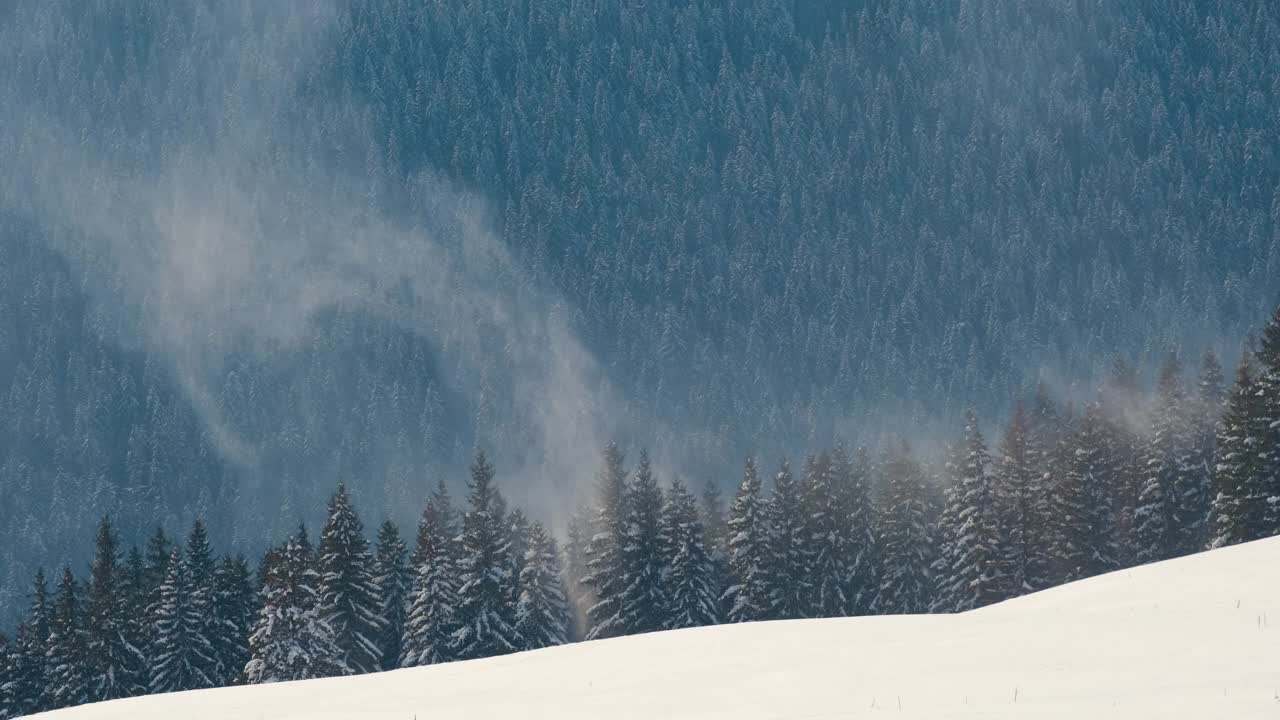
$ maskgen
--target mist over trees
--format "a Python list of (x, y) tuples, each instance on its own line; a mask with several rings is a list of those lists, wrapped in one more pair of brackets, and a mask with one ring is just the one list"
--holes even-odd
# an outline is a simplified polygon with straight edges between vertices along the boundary
[[(545, 526), (508, 502), (497, 485), (498, 471), (482, 449), (473, 455), (465, 508), (454, 510), (443, 482), (427, 498), (411, 556), (392, 521), (382, 523), (371, 551), (356, 504), (343, 483), (332, 494), (317, 548), (303, 526), (261, 558), (255, 590), (243, 558), (216, 559), (202, 522), (195, 522), (183, 549), (157, 530), (146, 554), (170, 548), (165, 568), (151, 567), (138, 547), (123, 552), (109, 518), (100, 520), (88, 580), (65, 568), (52, 601), (42, 570), (33, 579), (29, 609), (12, 642), (0, 635), (0, 720), (40, 710), (156, 692), (356, 674), (542, 649), (575, 641), (747, 621), (972, 610), (1032, 591), (1139, 564), (1280, 534), (1280, 311), (1278, 307), (1257, 345), (1242, 362), (1230, 400), (1224, 401), (1220, 363), (1209, 353), (1190, 379), (1176, 354), (1166, 359), (1153, 392), (1127, 396), (1133, 385), (1109, 379), (1081, 411), (1057, 405), (1040, 389), (1033, 398), (1035, 446), (1054, 451), (1029, 453), (1031, 429), (1023, 404), (1017, 402), (997, 451), (989, 447), (975, 411), (966, 411), (962, 431), (940, 457), (923, 457), (902, 441), (849, 452), (843, 445), (807, 455), (796, 473), (785, 459), (766, 492), (755, 459), (747, 456), (734, 500), (727, 510), (712, 492), (699, 503), (678, 474), (663, 482), (643, 449), (632, 466), (618, 444), (604, 446), (598, 461), (596, 495), (569, 525), (563, 550)], [(1112, 413), (1120, 407), (1149, 408), (1142, 428)]]
[[(450, 191), (471, 197), (514, 264), (482, 280), (519, 298), (536, 286), (554, 300), (538, 304), (599, 362), (619, 436), (647, 444), (690, 477), (727, 477), (748, 452), (760, 457), (760, 503), (769, 504), (780, 457), (791, 456), (794, 483), (811, 472), (799, 453), (887, 429), (956, 429), (965, 407), (994, 418), (1045, 375), (1058, 395), (1084, 402), (1115, 356), (1129, 357), (1148, 383), (1170, 347), (1185, 347), (1188, 369), (1212, 345), (1234, 366), (1239, 340), (1280, 293), (1280, 164), (1275, 157), (1280, 18), (1274, 3), (1213, 1), (1040, 5), (981, 0), (942, 5), (905, 0), (848, 4), (755, 0), (624, 5), (346, 0), (317, 4), (19, 0), (0, 12), (0, 281), (0, 619), (21, 611), (36, 563), (83, 568), (93, 557), (84, 542), (106, 511), (130, 545), (158, 524), (174, 533), (200, 517), (227, 548), (256, 554), (307, 518), (316, 523), (331, 488), (344, 480), (365, 505), (409, 528), (424, 483), (447, 475), (458, 493), (471, 446), (487, 445), (512, 468), (539, 454), (546, 418), (519, 409), (512, 387), (525, 359), (487, 334), (461, 357), (443, 349), (469, 344), (446, 310), (397, 302), (405, 290), (376, 272), (338, 283), (362, 259), (296, 245), (318, 223), (357, 230), (334, 246), (386, 249), (387, 265), (421, 257), (410, 239), (373, 245), (376, 227), (427, 228), (458, 256), (469, 246), (465, 230), (436, 218)], [(1038, 513), (1046, 503), (1089, 509), (1092, 523), (1134, 528), (1117, 547), (1022, 522), (1018, 543), (1028, 551), (999, 581), (1034, 588), (1086, 571), (1184, 551), (1215, 531), (1193, 521), (1205, 499), (1171, 502), (1203, 489), (1205, 427), (1161, 426), (1162, 450), (1108, 434), (1133, 414), (1060, 403), (1051, 418), (1028, 400), (1026, 459), (991, 458), (996, 472), (1021, 488), (1000, 502)], [(919, 457), (898, 445), (875, 459), (879, 568), (891, 568), (880, 609), (927, 610), (937, 557), (919, 548), (944, 542), (950, 560), (984, 550), (932, 536), (931, 514), (964, 512), (963, 498), (938, 493)], [(779, 579), (788, 568), (831, 567), (831, 550), (796, 544), (759, 560), (761, 576), (728, 606), (782, 617), (855, 600), (827, 582), (811, 587)], [(1246, 478), (1275, 460), (1251, 454), (1250, 383), (1269, 388), (1261, 361), (1279, 352), (1271, 340), (1229, 391), (1221, 461)], [(1276, 510), (1241, 480), (1223, 539), (1256, 535)], [(1052, 461), (1083, 481), (1117, 464), (1120, 474), (1057, 494), (1023, 469)], [(343, 631), (346, 657), (370, 667), (407, 648)], [(191, 582), (165, 551), (143, 562), (151, 604), (165, 602), (155, 579)], [(50, 574), (49, 616), (93, 597)], [(277, 569), (277, 593), (321, 593), (320, 578)], [(627, 590), (587, 574), (583, 580), (606, 615)], [(570, 509), (589, 484), (586, 468), (544, 502)], [(1097, 445), (1065, 458), (1058, 422)], [(811, 501), (784, 487), (778, 522)], [(757, 563), (755, 548), (720, 548), (728, 564)], [(1168, 410), (1195, 401), (1191, 384), (1156, 404)], [(459, 593), (432, 576), (421, 602)], [(332, 282), (291, 285), (297, 263)], [(1042, 547), (1057, 547), (1071, 567), (1045, 565)], [(306, 297), (305, 323), (278, 310)], [(270, 238), (242, 257), (237, 244), (249, 235)], [(58, 648), (79, 642), (76, 630), (59, 625)], [(513, 475), (508, 494), (531, 503)]]

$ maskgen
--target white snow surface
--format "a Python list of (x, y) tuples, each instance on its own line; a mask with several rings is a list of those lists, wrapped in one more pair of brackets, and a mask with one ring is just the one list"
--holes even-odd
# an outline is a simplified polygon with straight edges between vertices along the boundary
[(208, 718), (258, 720), (405, 720), (540, 718), (610, 720), (639, 718), (808, 719), (859, 718), (1063, 718), (1158, 718), (1162, 720), (1221, 718), (1280, 718), (1280, 537), (1101, 576), (959, 615), (881, 617), (761, 623), (696, 629), (585, 643), (491, 659), (363, 676), (192, 692), (110, 702), (46, 714), (49, 720), (182, 720)]

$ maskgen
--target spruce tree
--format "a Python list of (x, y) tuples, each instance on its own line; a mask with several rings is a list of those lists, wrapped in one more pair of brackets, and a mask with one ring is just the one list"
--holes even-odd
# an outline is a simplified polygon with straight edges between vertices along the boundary
[(260, 683), (310, 679), (349, 673), (342, 661), (342, 652), (334, 641), (333, 633), (319, 610), (319, 575), (315, 567), (316, 559), (304, 529), (300, 529), (278, 552), (267, 577), (263, 591), (263, 600), (254, 631), (249, 640), (250, 659), (245, 668), (246, 682)]
[(169, 574), (161, 585), (159, 606), (155, 616), (154, 644), (149, 687), (154, 694), (212, 687), (216, 679), (210, 676), (210, 669), (215, 666), (214, 651), (206, 635), (209, 607), (195, 603), (196, 589), (187, 559), (175, 548), (172, 552), (169, 564)]
[(1144, 442), (1135, 428), (1144, 411), (1140, 404), (1139, 378), (1136, 369), (1122, 359), (1117, 359), (1113, 364), (1110, 375), (1100, 393), (1107, 443), (1105, 458), (1106, 469), (1104, 475), (1112, 505), (1112, 524), (1117, 550), (1117, 560), (1124, 568), (1136, 563), (1135, 515), (1143, 479)]
[(49, 597), (45, 573), (40, 569), (36, 573), (33, 583), (30, 609), (25, 619), (18, 627), (9, 663), (4, 672), (3, 692), (13, 717), (21, 717), (51, 709), (49, 680), (53, 677), (47, 670), (49, 662), (49, 647), (53, 610)]
[(1266, 461), (1263, 445), (1265, 416), (1264, 399), (1247, 357), (1240, 362), (1217, 437), (1217, 459), (1214, 469), (1211, 547), (1222, 547), (1267, 537), (1268, 521), (1268, 494), (1263, 481), (1263, 471)]
[(585, 580), (589, 572), (587, 549), (590, 524), (590, 510), (586, 507), (579, 507), (569, 518), (566, 529), (566, 541), (563, 550), (563, 572), (567, 598), (570, 610), (569, 623), (569, 638), (575, 640), (583, 638), (587, 630), (586, 609), (595, 604), (594, 596)]
[(950, 499), (954, 505), (950, 514), (954, 527), (947, 566), (939, 569), (943, 580), (940, 585), (952, 604), (949, 610), (964, 611), (1001, 601), (1011, 595), (1003, 536), (1003, 523), (999, 514), (987, 447), (974, 411), (966, 412), (964, 436), (954, 463), (949, 469), (952, 479)]
[(666, 612), (661, 629), (671, 630), (717, 624), (720, 620), (720, 605), (713, 581), (714, 567), (696, 502), (681, 479), (677, 476), (672, 482), (663, 511), (661, 527), (661, 535), (666, 567), (665, 588)]
[(520, 591), (515, 613), (515, 630), (522, 650), (532, 650), (564, 644), (569, 640), (568, 631), (569, 609), (564, 592), (557, 547), (554, 541), (541, 525), (535, 523), (528, 530), (524, 561), (521, 566)]
[(1216, 443), (1224, 402), (1224, 383), (1221, 365), (1212, 351), (1206, 353), (1201, 366), (1195, 399), (1190, 408), (1191, 451), (1188, 469), (1188, 481), (1178, 507), (1178, 532), (1181, 546), (1189, 553), (1205, 548), (1210, 541), (1213, 491), (1213, 477), (1217, 451)]
[(1179, 524), (1182, 519), (1182, 504), (1186, 494), (1195, 492), (1193, 488), (1197, 480), (1191, 468), (1192, 439), (1187, 420), (1187, 400), (1182, 384), (1182, 366), (1176, 355), (1171, 354), (1160, 371), (1156, 402), (1152, 412), (1152, 432), (1146, 447), (1143, 476), (1135, 517), (1136, 561), (1143, 563), (1158, 561), (1194, 551), (1194, 547), (1185, 546), (1179, 532)]
[(1066, 468), (1063, 452), (1069, 433), (1069, 423), (1056, 408), (1045, 383), (1041, 382), (1037, 387), (1027, 414), (1026, 464), (1033, 476), (1030, 494), (1035, 500), (1033, 513), (1043, 521), (1032, 527), (1032, 531), (1025, 540), (1029, 550), (1039, 561), (1028, 566), (1027, 582), (1033, 591), (1047, 588), (1061, 581), (1059, 569), (1050, 560), (1055, 542), (1055, 524), (1050, 522), (1053, 489)]
[(743, 478), (731, 507), (728, 521), (731, 583), (723, 595), (728, 605), (728, 622), (745, 622), (767, 619), (771, 611), (770, 586), (767, 576), (769, 557), (769, 534), (765, 522), (765, 513), (761, 497), (761, 483), (754, 458), (748, 457), (745, 464)]
[(382, 623), (377, 643), (382, 657), (381, 666), (385, 671), (399, 666), (402, 653), (402, 642), (405, 630), (405, 622), (411, 587), (411, 580), (407, 565), (407, 549), (396, 524), (388, 519), (380, 527), (376, 544), (373, 575), (378, 589), (379, 613)]
[(591, 528), (592, 535), (587, 546), (587, 566), (589, 571), (582, 581), (591, 589), (594, 602), (586, 611), (590, 628), (585, 639), (601, 639), (623, 635), (627, 629), (623, 619), (622, 594), (625, 589), (626, 573), (623, 564), (623, 549), (627, 543), (628, 493), (623, 453), (615, 443), (609, 443), (604, 450), (602, 466), (596, 477), (596, 502), (595, 515)]
[(804, 555), (808, 558), (808, 593), (802, 612), (805, 617), (839, 617), (848, 613), (851, 604), (846, 593), (851, 574), (849, 541), (853, 529), (849, 527), (850, 507), (846, 456), (841, 451), (837, 460), (825, 452), (807, 459), (801, 492), (804, 507), (803, 536)]
[(509, 534), (495, 515), (495, 490), (492, 486), (494, 471), (482, 450), (478, 450), (470, 471), (469, 494), (469, 508), (463, 518), (462, 546), (459, 562), (458, 618), (459, 626), (453, 636), (453, 649), (459, 659), (473, 659), (500, 655), (518, 650), (518, 639), (509, 620), (512, 614), (508, 589), (510, 581)]
[(381, 666), (381, 655), (377, 642), (382, 626), (378, 588), (373, 577), (373, 565), (361, 522), (351, 503), (345, 484), (340, 483), (328, 505), (328, 518), (321, 535), (319, 547), (319, 612), (333, 634), (333, 640), (339, 649), (341, 665), (354, 675), (377, 671)]
[(876, 509), (873, 494), (872, 462), (870, 454), (865, 448), (859, 448), (852, 459), (844, 461), (841, 453), (837, 453), (837, 470), (844, 478), (846, 506), (843, 510), (847, 529), (848, 577), (846, 595), (848, 602), (847, 613), (853, 615), (867, 615), (875, 612), (875, 601), (879, 593), (880, 561), (875, 535), (876, 523)]
[(887, 614), (914, 614), (926, 612), (932, 603), (933, 585), (931, 570), (935, 552), (933, 532), (931, 526), (929, 493), (923, 468), (912, 458), (910, 448), (904, 444), (892, 447), (884, 463), (884, 500), (881, 505), (878, 527), (878, 545), (881, 549), (884, 568), (877, 605), (879, 612)]
[(243, 679), (243, 671), (249, 659), (248, 639), (253, 628), (257, 610), (257, 594), (254, 590), (252, 577), (247, 563), (242, 556), (223, 558), (214, 572), (213, 583), (212, 631), (209, 636), (216, 675), (214, 679), (216, 685), (239, 684)]
[(1266, 498), (1266, 512), (1260, 537), (1269, 537), (1280, 534), (1280, 306), (1277, 307), (1263, 331), (1256, 355), (1259, 365), (1257, 383), (1260, 400), (1260, 415), (1254, 424), (1259, 442), (1257, 450), (1259, 464), (1257, 482), (1260, 494)]
[(96, 702), (132, 696), (142, 692), (145, 659), (141, 651), (129, 640), (129, 620), (125, 614), (128, 610), (122, 588), (124, 569), (119, 560), (116, 535), (108, 517), (104, 516), (99, 524), (85, 607), (86, 655), (84, 659), (87, 681), (88, 702)]
[(662, 629), (667, 612), (667, 599), (664, 581), (664, 566), (660, 524), (662, 505), (662, 494), (652, 470), (647, 453), (642, 450), (633, 479), (628, 489), (626, 533), (622, 554), (623, 581), (620, 600), (622, 626), (626, 634), (646, 633)]
[(400, 661), (402, 667), (432, 665), (455, 659), (452, 637), (457, 628), (457, 593), (456, 530), (453, 510), (446, 486), (442, 480), (429, 500), (419, 522), (415, 547), (411, 560), (413, 578)]
[(149, 685), (149, 667), (154, 659), (154, 639), (155, 615), (159, 608), (160, 598), (160, 589), (169, 574), (169, 562), (172, 552), (173, 544), (162, 527), (157, 526), (145, 545), (144, 554), (143, 585), (145, 609), (143, 628), (143, 645), (142, 650), (147, 660)]
[(811, 592), (810, 572), (811, 560), (806, 509), (798, 482), (792, 474), (789, 463), (785, 459), (774, 481), (766, 508), (767, 546), (768, 618), (773, 619), (792, 619), (805, 617)]
[(1088, 406), (1069, 444), (1069, 460), (1053, 491), (1053, 509), (1056, 528), (1052, 561), (1059, 570), (1062, 582), (1069, 582), (1111, 571), (1119, 567), (1112, 528), (1110, 500), (1104, 478), (1107, 443), (1101, 408), (1096, 402)]
[(723, 618), (730, 608), (721, 600), (730, 584), (729, 557), (729, 532), (724, 504), (719, 484), (711, 478), (703, 482), (700, 500), (700, 519), (703, 525), (707, 548), (710, 555), (712, 567), (709, 581), (715, 593), (720, 606), (719, 613)]
[(47, 707), (51, 709), (65, 708), (89, 702), (89, 670), (86, 664), (87, 654), (87, 639), (84, 626), (83, 610), (79, 585), (69, 567), (65, 567), (54, 599), (46, 651), (46, 687)]
[(1047, 575), (1046, 562), (1040, 543), (1036, 542), (1042, 524), (1049, 520), (1044, 508), (1045, 494), (1040, 481), (1042, 476), (1033, 465), (1029, 445), (1029, 426), (1023, 405), (1020, 401), (1016, 406), (1002, 441), (999, 459), (994, 464), (994, 488), (995, 500), (1002, 522), (1002, 533), (1005, 540), (1003, 556), (1008, 568), (1008, 585), (1012, 593), (1027, 593), (1035, 590), (1037, 581)]

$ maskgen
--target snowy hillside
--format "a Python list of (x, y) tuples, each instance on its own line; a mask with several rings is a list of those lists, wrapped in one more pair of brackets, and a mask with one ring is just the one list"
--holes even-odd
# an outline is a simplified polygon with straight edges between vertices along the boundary
[(441, 718), (843, 718), (847, 717), (938, 718), (1280, 718), (1280, 537), (1095, 578), (962, 615), (894, 617), (764, 623), (699, 629), (588, 643), (480, 661), (357, 677), (175, 694), (112, 702), (37, 716), (57, 720), (164, 720), (206, 718), (275, 720), (437, 720)]

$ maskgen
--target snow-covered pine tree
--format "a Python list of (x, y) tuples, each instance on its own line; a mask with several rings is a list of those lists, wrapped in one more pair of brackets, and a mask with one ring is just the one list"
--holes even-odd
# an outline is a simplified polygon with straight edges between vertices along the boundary
[(470, 470), (469, 493), (469, 508), (463, 518), (462, 546), (459, 562), (458, 618), (459, 626), (453, 636), (454, 651), (459, 659), (473, 659), (500, 655), (515, 651), (518, 647), (518, 638), (508, 618), (512, 615), (509, 605), (510, 562), (508, 534), (495, 515), (495, 491), (492, 485), (494, 471), (482, 450), (478, 450)]
[(943, 580), (938, 585), (951, 604), (948, 610), (963, 611), (999, 602), (1011, 595), (1002, 531), (1003, 527), (996, 500), (987, 447), (974, 411), (970, 410), (965, 413), (964, 436), (949, 470), (951, 477), (949, 500), (952, 506), (947, 513), (953, 523), (945, 566), (938, 569)]
[(884, 478), (884, 498), (880, 509), (878, 527), (878, 544), (882, 551), (883, 570), (877, 607), (882, 614), (914, 614), (926, 612), (932, 603), (933, 581), (930, 570), (935, 552), (925, 474), (919, 464), (913, 459), (909, 447), (904, 443), (891, 446), (883, 466)]
[(209, 624), (205, 614), (210, 608), (194, 604), (195, 589), (187, 560), (176, 547), (171, 554), (168, 576), (161, 586), (159, 603), (155, 618), (153, 658), (150, 670), (150, 691), (154, 693), (174, 692), (215, 686), (215, 678), (209, 676), (210, 668), (214, 667), (214, 652), (205, 632)]
[(88, 702), (89, 678), (86, 664), (87, 644), (79, 585), (69, 567), (65, 567), (54, 599), (46, 651), (46, 689), (47, 707), (54, 709), (70, 707)]
[(146, 564), (140, 549), (135, 545), (130, 548), (122, 565), (118, 587), (119, 602), (121, 606), (122, 633), (126, 644), (132, 649), (136, 660), (134, 680), (137, 693), (146, 693), (149, 682), (150, 657), (148, 647), (149, 630), (147, 626), (147, 603)]
[(788, 462), (784, 460), (774, 482), (765, 510), (765, 526), (768, 530), (766, 545), (767, 549), (768, 617), (772, 619), (792, 619), (805, 617), (811, 584), (810, 579), (811, 556), (807, 554), (811, 546), (806, 535), (808, 526), (801, 488), (792, 473)]
[(563, 644), (569, 641), (568, 631), (569, 609), (564, 592), (557, 548), (554, 541), (541, 525), (535, 523), (528, 529), (524, 562), (521, 566), (520, 591), (515, 614), (515, 628), (522, 650), (532, 650)]
[(10, 683), (8, 679), (12, 672), (11, 668), (15, 665), (16, 645), (4, 632), (0, 632), (0, 720), (10, 720), (17, 715), (12, 709), (15, 704), (11, 698), (8, 689)]
[(769, 536), (761, 494), (762, 486), (754, 458), (747, 457), (743, 478), (731, 507), (728, 521), (729, 533), (729, 560), (731, 583), (723, 595), (728, 608), (728, 622), (745, 622), (767, 619), (771, 611), (770, 586), (767, 576), (769, 560)]
[(596, 501), (595, 516), (591, 525), (592, 536), (587, 545), (587, 564), (589, 572), (582, 582), (592, 590), (594, 602), (586, 611), (589, 624), (586, 639), (602, 639), (622, 635), (627, 631), (622, 616), (622, 596), (626, 580), (622, 552), (626, 542), (628, 488), (623, 453), (615, 443), (609, 443), (604, 449), (602, 466), (596, 477)]
[(929, 612), (933, 614), (955, 613), (962, 601), (957, 595), (952, 569), (955, 564), (959, 546), (960, 518), (961, 509), (958, 467), (962, 464), (963, 445), (947, 446), (944, 453), (942, 480), (942, 508), (936, 528), (937, 552), (930, 569), (936, 585)]
[(48, 653), (53, 609), (50, 603), (45, 573), (40, 569), (36, 573), (33, 583), (30, 609), (28, 615), (18, 628), (10, 661), (4, 672), (3, 693), (12, 717), (20, 717), (37, 713), (51, 708), (48, 697), (50, 676), (46, 671), (49, 660)]
[(1139, 418), (1145, 416), (1138, 374), (1135, 368), (1123, 359), (1117, 358), (1113, 363), (1107, 382), (1102, 387), (1099, 399), (1102, 406), (1107, 444), (1105, 476), (1112, 505), (1112, 525), (1117, 546), (1117, 560), (1124, 568), (1136, 563), (1136, 548), (1134, 522), (1142, 478), (1143, 440), (1135, 430)]
[(667, 610), (662, 629), (678, 629), (717, 624), (720, 620), (720, 602), (713, 582), (714, 568), (696, 501), (678, 476), (673, 479), (663, 510), (661, 534), (665, 557), (666, 574), (665, 581)]
[(1026, 538), (1028, 546), (1040, 562), (1028, 566), (1027, 582), (1033, 591), (1047, 588), (1060, 582), (1060, 570), (1050, 562), (1052, 547), (1055, 543), (1055, 524), (1048, 521), (1051, 514), (1052, 493), (1065, 466), (1062, 450), (1069, 435), (1069, 422), (1059, 413), (1044, 382), (1039, 382), (1027, 414), (1027, 465), (1034, 476), (1031, 495), (1034, 499), (1038, 517), (1045, 520), (1032, 528), (1033, 532)]
[(250, 659), (245, 668), (246, 681), (250, 683), (278, 682), (326, 677), (347, 673), (331, 629), (319, 612), (319, 576), (315, 566), (316, 560), (305, 530), (300, 528), (275, 555), (270, 567), (263, 591), (263, 600), (254, 631), (249, 640)]
[(96, 702), (132, 696), (142, 693), (145, 662), (143, 654), (130, 640), (126, 605), (121, 586), (124, 570), (119, 561), (118, 540), (108, 517), (104, 516), (98, 526), (94, 559), (92, 565), (85, 606), (85, 629), (86, 655), (84, 659), (88, 702)]
[(362, 523), (353, 507), (345, 484), (341, 483), (328, 503), (328, 518), (321, 534), (319, 548), (319, 612), (333, 634), (334, 642), (339, 649), (341, 663), (350, 673), (361, 674), (378, 670), (382, 665), (377, 640), (382, 626), (378, 588), (374, 580), (372, 562)]
[(1044, 509), (1044, 492), (1040, 483), (1041, 475), (1031, 464), (1028, 421), (1022, 402), (1017, 402), (1001, 444), (1000, 457), (994, 464), (995, 499), (1003, 525), (1002, 533), (1005, 540), (1003, 556), (1008, 568), (1010, 589), (1014, 594), (1033, 592), (1036, 588), (1034, 580), (1046, 576), (1046, 560), (1036, 539), (1043, 523), (1047, 522), (1048, 516)]
[(850, 506), (845, 470), (848, 461), (842, 451), (837, 461), (825, 452), (807, 459), (801, 490), (804, 516), (803, 547), (809, 562), (808, 591), (802, 614), (807, 617), (839, 617), (848, 614), (850, 603), (846, 593), (851, 572), (849, 564), (851, 553), (848, 543), (852, 530), (848, 525)]
[(848, 602), (847, 612), (852, 615), (867, 615), (875, 612), (874, 600), (878, 597), (880, 565), (875, 536), (876, 514), (872, 483), (872, 459), (867, 449), (861, 447), (856, 450), (853, 458), (846, 462), (841, 459), (842, 453), (837, 454), (837, 469), (844, 477), (846, 506), (845, 513), (845, 524), (847, 528), (848, 576), (846, 595)]
[(646, 450), (642, 450), (633, 479), (628, 489), (627, 514), (625, 543), (622, 549), (623, 586), (620, 600), (622, 625), (626, 634), (638, 634), (662, 629), (667, 612), (667, 599), (664, 578), (665, 572), (660, 529), (662, 494), (652, 470)]
[(1214, 469), (1213, 512), (1211, 547), (1221, 547), (1267, 537), (1268, 495), (1262, 481), (1265, 458), (1262, 450), (1266, 427), (1264, 399), (1247, 357), (1241, 359), (1222, 420), (1217, 439), (1217, 459)]
[[(513, 613), (518, 601), (521, 589), (519, 584), (526, 558), (529, 542), (530, 523), (527, 517), (521, 509), (517, 508), (506, 515), (503, 524), (508, 530), (508, 544), (512, 567), (507, 586), (510, 596), (509, 605)], [(511, 619), (514, 623), (514, 614)]]
[[(188, 596), (186, 600), (193, 616), (199, 618), (200, 624), (194, 628), (200, 637), (199, 646), (213, 648), (212, 637), (218, 633), (217, 620), (213, 608), (215, 559), (208, 537), (207, 529), (202, 520), (197, 518), (188, 534), (185, 554), (183, 558), (186, 565), (188, 585)], [(198, 685), (190, 689), (216, 686), (219, 675), (214, 653), (199, 653), (191, 659), (195, 663), (205, 663), (193, 677), (199, 679), (207, 679), (208, 684)]]
[(1261, 416), (1256, 423), (1257, 431), (1261, 440), (1259, 448), (1259, 476), (1257, 481), (1261, 493), (1266, 497), (1267, 509), (1261, 536), (1268, 537), (1280, 534), (1280, 306), (1278, 306), (1263, 330), (1256, 355), (1259, 364), (1257, 383), (1261, 401)]
[(212, 616), (215, 620), (209, 638), (214, 657), (215, 686), (238, 684), (243, 680), (242, 673), (249, 659), (248, 638), (252, 631), (257, 611), (257, 594), (254, 590), (250, 570), (243, 556), (223, 557), (214, 572)]
[(457, 629), (457, 613), (456, 528), (453, 509), (446, 485), (441, 481), (427, 503), (418, 526), (415, 549), (412, 555), (413, 578), (402, 646), (401, 667), (409, 667), (436, 664), (454, 659), (453, 634)]
[(1180, 546), (1191, 552), (1205, 548), (1209, 542), (1213, 492), (1213, 471), (1216, 453), (1216, 443), (1224, 401), (1224, 381), (1221, 365), (1213, 351), (1205, 353), (1201, 366), (1196, 394), (1189, 411), (1191, 443), (1187, 482), (1177, 508), (1177, 530), (1180, 537)]
[(570, 610), (569, 623), (569, 640), (575, 640), (583, 638), (588, 627), (586, 612), (595, 602), (591, 588), (584, 582), (589, 572), (587, 550), (590, 527), (590, 510), (582, 505), (569, 518), (566, 529), (566, 541), (563, 550), (563, 576), (566, 595)]
[(1070, 461), (1053, 489), (1053, 506), (1056, 528), (1052, 562), (1060, 570), (1062, 582), (1069, 582), (1118, 569), (1113, 531), (1110, 522), (1112, 514), (1105, 478), (1107, 441), (1105, 435), (1106, 426), (1099, 403), (1092, 403), (1088, 407), (1068, 445)]
[(1141, 563), (1153, 562), (1193, 552), (1197, 549), (1185, 547), (1178, 531), (1181, 498), (1195, 482), (1191, 466), (1192, 441), (1187, 415), (1187, 400), (1182, 381), (1182, 365), (1176, 354), (1170, 354), (1160, 371), (1156, 401), (1152, 411), (1152, 431), (1145, 450), (1142, 483), (1135, 515), (1136, 560)]
[(162, 527), (158, 525), (145, 544), (144, 555), (143, 583), (145, 610), (143, 629), (143, 652), (147, 660), (149, 681), (149, 667), (154, 659), (153, 643), (154, 639), (155, 615), (159, 608), (160, 596), (160, 589), (168, 575), (168, 564), (174, 545)]
[(411, 581), (407, 565), (407, 547), (402, 539), (397, 524), (387, 519), (380, 527), (376, 545), (373, 576), (378, 589), (379, 611), (382, 622), (377, 642), (382, 656), (381, 669), (388, 670), (399, 667), (405, 630), (405, 621), (409, 601)]
[(729, 584), (729, 534), (724, 504), (719, 483), (712, 479), (707, 479), (703, 484), (699, 505), (700, 516), (712, 565), (711, 574), (709, 581), (715, 593), (719, 607), (718, 613), (720, 617), (726, 617), (729, 607), (721, 600)]

